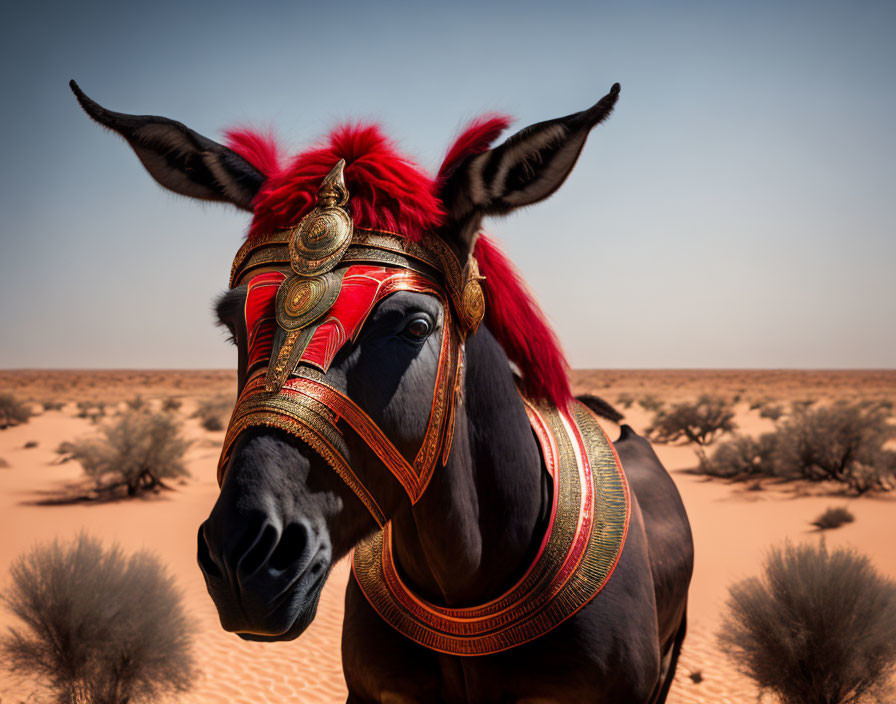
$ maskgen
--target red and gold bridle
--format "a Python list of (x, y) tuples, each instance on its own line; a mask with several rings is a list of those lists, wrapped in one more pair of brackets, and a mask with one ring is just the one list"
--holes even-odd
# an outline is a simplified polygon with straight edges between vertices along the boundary
[[(382, 527), (388, 520), (375, 497), (354, 472), (344, 430), (351, 429), (386, 466), (414, 504), (421, 498), (439, 462), (446, 464), (453, 440), (455, 406), (462, 382), (464, 339), (476, 330), (484, 315), (484, 300), (476, 261), (471, 256), (463, 268), (448, 244), (432, 233), (415, 242), (393, 233), (355, 228), (346, 209), (348, 194), (343, 179), (344, 162), (339, 162), (321, 184), (317, 205), (297, 226), (247, 241), (234, 258), (230, 287), (248, 285), (245, 305), (248, 354), (246, 378), (230, 420), (218, 468), (218, 480), (221, 485), (237, 438), (249, 427), (270, 427), (282, 430), (310, 446), (335, 470)], [(376, 303), (399, 290), (434, 295), (443, 304), (444, 320), (430, 415), (420, 449), (409, 461), (362, 408), (327, 382), (326, 372), (341, 346), (355, 339)]]

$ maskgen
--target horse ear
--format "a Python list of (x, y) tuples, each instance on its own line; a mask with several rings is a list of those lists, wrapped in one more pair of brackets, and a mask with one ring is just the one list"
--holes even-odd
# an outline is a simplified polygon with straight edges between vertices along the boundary
[(252, 201), (265, 179), (264, 175), (247, 161), (230, 149), (198, 134), (181, 123), (163, 117), (130, 115), (107, 110), (85, 95), (74, 80), (69, 85), (85, 112), (98, 123), (117, 132), (126, 139), (150, 174), (162, 186), (179, 194), (203, 200), (228, 202), (244, 210), (252, 211)]
[(469, 249), (479, 229), (481, 218), (486, 215), (504, 215), (517, 208), (538, 202), (553, 194), (566, 179), (576, 162), (591, 129), (611, 115), (619, 94), (621, 86), (616, 82), (607, 95), (589, 109), (564, 117), (535, 124), (520, 131), (495, 148), (468, 157), (451, 170), (443, 180), (440, 195), (449, 217), (446, 229), (453, 232), (462, 248)]

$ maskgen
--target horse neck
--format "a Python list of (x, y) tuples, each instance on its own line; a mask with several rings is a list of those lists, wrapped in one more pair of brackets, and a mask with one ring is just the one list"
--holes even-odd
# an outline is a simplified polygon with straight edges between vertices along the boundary
[(458, 407), (454, 442), (447, 466), (438, 468), (426, 492), (415, 506), (406, 505), (393, 516), (393, 550), (399, 566), (412, 589), (424, 597), (451, 606), (480, 603), (496, 596), (515, 582), (539, 537), (538, 528), (549, 503), (539, 449), (502, 349), (485, 328), (467, 342), (464, 402)]

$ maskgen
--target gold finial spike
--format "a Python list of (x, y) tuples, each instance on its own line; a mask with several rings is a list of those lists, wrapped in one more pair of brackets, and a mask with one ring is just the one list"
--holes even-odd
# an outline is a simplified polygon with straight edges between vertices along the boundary
[(344, 170), (346, 163), (344, 159), (340, 159), (323, 180), (318, 191), (318, 206), (322, 207), (343, 206), (348, 200), (348, 191), (344, 179)]

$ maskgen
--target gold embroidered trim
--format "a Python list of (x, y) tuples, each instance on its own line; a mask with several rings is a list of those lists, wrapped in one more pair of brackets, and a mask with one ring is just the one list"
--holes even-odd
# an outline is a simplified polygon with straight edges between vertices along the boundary
[(538, 557), (518, 583), (501, 596), (477, 607), (453, 608), (432, 604), (414, 594), (401, 578), (392, 553), (391, 525), (358, 545), (353, 556), (353, 575), (369, 602), (385, 621), (410, 639), (432, 650), (463, 656), (486, 655), (513, 648), (547, 633), (581, 609), (597, 594), (611, 575), (622, 551), (630, 517), (630, 499), (628, 486), (614, 450), (593, 415), (583, 406), (576, 404), (571, 418), (554, 409), (529, 406), (530, 418), (542, 445), (545, 462), (554, 479), (555, 512)]

